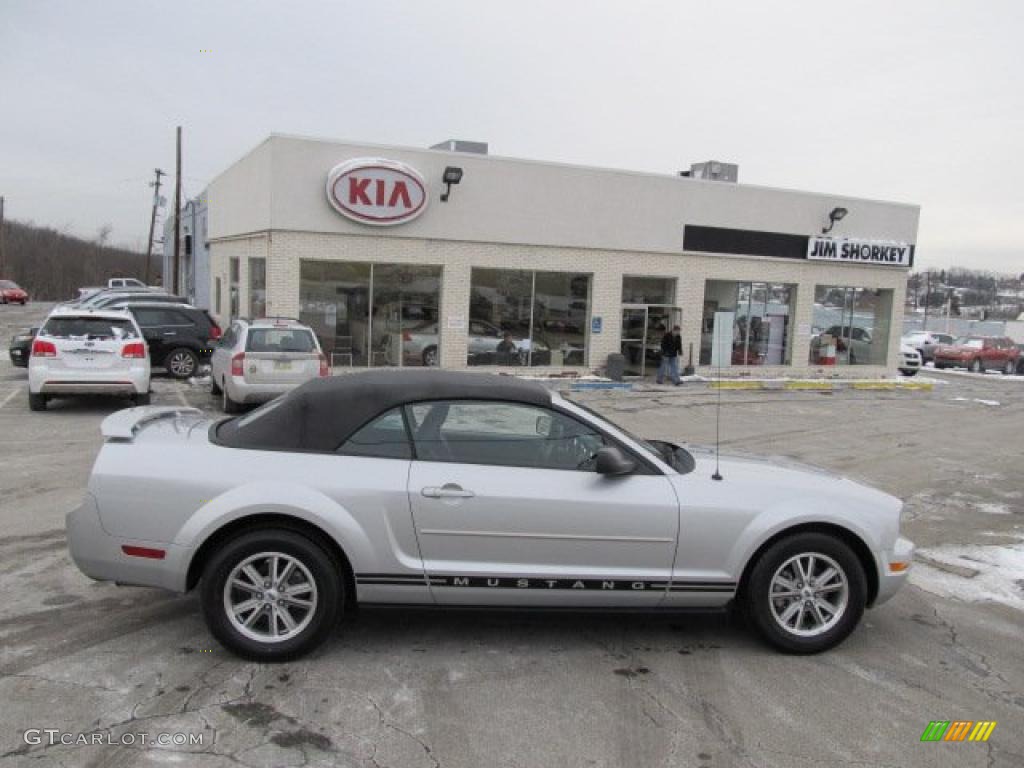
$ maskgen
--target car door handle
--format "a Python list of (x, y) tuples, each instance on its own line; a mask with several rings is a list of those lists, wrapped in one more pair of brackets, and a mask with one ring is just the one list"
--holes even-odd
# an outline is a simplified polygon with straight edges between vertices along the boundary
[(163, 332), (164, 337), (165, 336), (172, 336), (176, 335), (177, 332), (173, 331), (167, 331)]
[(448, 483), (440, 487), (432, 486), (425, 487), (421, 490), (421, 494), (425, 497), (430, 498), (473, 498), (475, 495), (472, 491), (463, 489), (458, 485), (454, 483)]

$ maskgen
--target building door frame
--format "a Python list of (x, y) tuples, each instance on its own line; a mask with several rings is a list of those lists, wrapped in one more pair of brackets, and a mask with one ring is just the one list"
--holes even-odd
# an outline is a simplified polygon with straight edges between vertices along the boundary
[[(660, 360), (660, 336), (652, 340), (650, 333), (657, 330), (651, 325), (652, 313), (670, 318), (665, 329), (681, 324), (681, 307), (669, 304), (622, 303), (621, 310), (620, 349), (626, 358), (626, 367), (627, 375), (644, 377), (650, 373), (649, 368), (656, 371), (657, 365)], [(643, 312), (642, 336), (631, 335), (626, 319), (628, 314)], [(640, 358), (638, 363), (630, 361), (631, 353), (626, 350), (633, 350), (633, 356)], [(648, 366), (648, 359), (652, 357), (656, 358)], [(639, 365), (639, 373), (635, 373), (637, 364)]]

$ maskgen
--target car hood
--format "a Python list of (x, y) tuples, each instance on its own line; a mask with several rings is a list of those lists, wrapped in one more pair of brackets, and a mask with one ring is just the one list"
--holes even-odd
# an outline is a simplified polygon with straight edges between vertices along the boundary
[[(767, 506), (777, 500), (796, 498), (806, 498), (811, 495), (852, 502), (859, 506), (897, 510), (902, 506), (902, 502), (891, 495), (858, 481), (829, 470), (782, 456), (766, 456), (732, 452), (722, 453), (718, 464), (722, 487), (730, 487), (733, 497), (749, 489), (748, 501), (754, 506)], [(686, 449), (694, 456), (695, 469), (683, 477), (711, 478), (716, 468), (714, 447), (686, 445)]]

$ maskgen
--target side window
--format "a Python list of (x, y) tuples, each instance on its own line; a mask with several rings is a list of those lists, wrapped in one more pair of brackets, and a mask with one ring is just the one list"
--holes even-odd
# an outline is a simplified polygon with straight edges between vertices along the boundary
[(603, 437), (584, 424), (568, 416), (550, 410), (516, 403), (446, 401), (418, 404), (408, 407), (417, 460), (567, 470), (594, 471), (597, 450), (605, 444)]
[(412, 453), (400, 408), (395, 408), (378, 417), (357, 431), (336, 451), (341, 455), (401, 459), (411, 459)]
[(151, 327), (155, 327), (160, 325), (160, 311), (151, 309), (137, 309), (133, 312), (140, 327), (144, 328)]
[(188, 316), (181, 312), (172, 310), (168, 310), (165, 312), (168, 324), (183, 327), (190, 327), (196, 325)]

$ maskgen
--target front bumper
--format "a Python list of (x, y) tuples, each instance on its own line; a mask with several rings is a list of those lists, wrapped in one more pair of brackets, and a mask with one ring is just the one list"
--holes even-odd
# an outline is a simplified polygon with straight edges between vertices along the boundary
[[(914, 543), (901, 536), (896, 541), (891, 551), (886, 552), (876, 555), (879, 567), (879, 586), (878, 593), (873, 605), (878, 606), (891, 599), (907, 580), (910, 570), (915, 549)], [(893, 571), (894, 567), (902, 569)]]
[[(98, 581), (111, 581), (131, 585), (156, 587), (179, 592), (185, 592), (188, 565), (191, 559), (192, 549), (162, 542), (150, 542), (124, 539), (110, 535), (102, 528), (96, 498), (88, 492), (81, 505), (70, 512), (66, 518), (67, 537), (70, 554), (77, 567), (88, 577)], [(164, 559), (156, 559), (128, 556), (122, 549), (124, 545), (159, 549), (165, 552)]]

